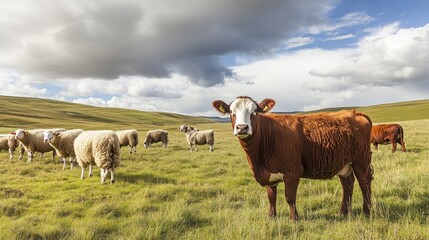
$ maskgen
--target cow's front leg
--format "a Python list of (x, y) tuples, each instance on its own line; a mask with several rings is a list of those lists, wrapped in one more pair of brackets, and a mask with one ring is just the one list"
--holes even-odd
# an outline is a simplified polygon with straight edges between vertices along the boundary
[(394, 153), (395, 152), (397, 148), (397, 144), (395, 140), (394, 140), (391, 142), (392, 146), (392, 153)]
[(269, 207), (269, 211), (268, 213), (269, 217), (273, 217), (277, 216), (276, 209), (276, 204), (277, 190), (277, 186), (272, 186), (274, 187), (267, 187), (266, 190), (267, 190), (267, 194), (269, 201), (270, 205)]
[(290, 212), (290, 217), (293, 221), (297, 221), (299, 218), (296, 206), (296, 202), (297, 190), (299, 183), (299, 178), (295, 178), (287, 177), (285, 176), (284, 180), (285, 186), (285, 194), (286, 202), (288, 203)]

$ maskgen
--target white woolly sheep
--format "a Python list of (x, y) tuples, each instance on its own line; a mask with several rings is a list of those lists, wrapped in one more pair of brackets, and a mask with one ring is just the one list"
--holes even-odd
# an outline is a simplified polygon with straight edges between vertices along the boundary
[[(34, 152), (40, 152), (43, 158), (43, 153), (52, 151), (53, 153), (52, 160), (54, 161), (56, 153), (56, 152), (53, 147), (43, 141), (43, 132), (49, 129), (39, 129), (29, 130), (17, 129), (16, 131), (11, 133), (11, 134), (15, 135), (15, 139), (19, 141), (25, 149), (27, 151), (28, 157), (28, 161), (26, 162), (31, 162), (33, 158)], [(57, 129), (52, 129), (50, 130), (57, 131), (65, 131), (65, 129), (59, 128)]]
[(198, 150), (196, 146), (197, 145), (202, 145), (207, 144), (210, 146), (209, 151), (213, 151), (214, 149), (213, 144), (214, 146), (214, 131), (212, 130), (208, 130), (200, 131), (189, 126), (183, 125), (182, 124), (179, 128), (180, 131), (184, 132), (187, 140), (190, 147), (190, 151), (192, 152), (194, 147), (197, 152)]
[(74, 168), (73, 167), (73, 162), (76, 157), (74, 150), (74, 141), (78, 135), (85, 130), (79, 129), (70, 130), (59, 132), (55, 132), (51, 130), (45, 130), (43, 134), (44, 134), (44, 142), (50, 144), (56, 151), (58, 155), (63, 161), (63, 171), (66, 166), (66, 162), (65, 158), (70, 158), (70, 169)]
[(149, 130), (146, 135), (144, 143), (145, 148), (148, 148), (151, 144), (155, 143), (162, 142), (163, 146), (163, 148), (166, 148), (169, 140), (168, 137), (168, 131), (166, 131), (161, 129), (157, 129), (155, 130)]
[(9, 155), (11, 161), (13, 158), (13, 154), (17, 147), (20, 146), (20, 155), (18, 159), (20, 160), (22, 159), (22, 155), (25, 150), (20, 143), (16, 140), (14, 135), (10, 134), (1, 134), (0, 137), (0, 151), (3, 150), (8, 150)]
[(130, 153), (134, 152), (132, 151), (136, 152), (136, 148), (138, 143), (138, 131), (135, 129), (128, 129), (130, 130), (126, 130), (116, 131), (117, 136), (118, 135), (120, 147), (126, 146), (130, 146)]
[(108, 130), (102, 130), (98, 131), (85, 131), (78, 135), (74, 142), (74, 149), (77, 161), (82, 170), (81, 175), (81, 179), (84, 179), (84, 171), (89, 164), (89, 176), (92, 177), (92, 166), (96, 165), (101, 168), (100, 177), (101, 175), (101, 183), (104, 183), (109, 170), (111, 173), (111, 183), (115, 183), (114, 176), (115, 170), (120, 164), (120, 152), (119, 138), (115, 132)]

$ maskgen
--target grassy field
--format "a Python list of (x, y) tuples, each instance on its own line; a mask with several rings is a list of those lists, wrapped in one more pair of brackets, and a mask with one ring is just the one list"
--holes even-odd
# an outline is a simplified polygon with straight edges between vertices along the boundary
[[(373, 152), (374, 181), (373, 186), (373, 206), (371, 218), (362, 215), (362, 199), (359, 187), (355, 184), (352, 215), (342, 218), (338, 214), (341, 198), (341, 187), (338, 179), (323, 181), (302, 179), (298, 191), (297, 204), (301, 219), (297, 224), (288, 219), (289, 212), (283, 196), (284, 184), (279, 185), (278, 204), (277, 208), (279, 216), (273, 219), (267, 216), (268, 202), (264, 188), (258, 185), (253, 178), (243, 152), (236, 138), (232, 136), (230, 124), (198, 122), (198, 129), (214, 129), (216, 137), (215, 152), (208, 153), (208, 146), (200, 146), (199, 151), (190, 153), (183, 133), (177, 131), (177, 125), (181, 120), (183, 124), (193, 120), (185, 117), (176, 122), (163, 115), (168, 123), (161, 127), (169, 131), (170, 141), (168, 148), (162, 149), (160, 143), (148, 149), (139, 146), (136, 155), (130, 155), (127, 148), (122, 148), (122, 162), (117, 171), (117, 183), (99, 185), (99, 168), (94, 169), (94, 177), (81, 180), (79, 167), (63, 171), (60, 161), (52, 162), (48, 153), (42, 160), (39, 156), (29, 165), (25, 161), (9, 160), (6, 152), (0, 152), (0, 239), (366, 239), (429, 239), (429, 164), (429, 119), (404, 121), (399, 122), (404, 128), (407, 152), (390, 153), (390, 146), (380, 146), (378, 151)], [(141, 124), (138, 128), (142, 140), (146, 129), (154, 125)], [(93, 128), (110, 126), (95, 122)], [(106, 109), (113, 114), (117, 114), (115, 109)], [(85, 127), (92, 126), (90, 121)]]

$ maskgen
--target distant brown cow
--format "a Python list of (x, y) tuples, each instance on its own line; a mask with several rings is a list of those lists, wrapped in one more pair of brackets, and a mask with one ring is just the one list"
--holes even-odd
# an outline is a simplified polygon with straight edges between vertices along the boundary
[(395, 152), (397, 148), (397, 144), (398, 142), (401, 146), (403, 152), (407, 151), (406, 150), (404, 140), (404, 135), (403, 137), (404, 132), (402, 126), (398, 124), (380, 124), (372, 127), (371, 134), (371, 143), (374, 145), (375, 149), (378, 149), (378, 145), (381, 144), (387, 144), (391, 143), (392, 145), (392, 152)]
[(270, 204), (269, 211), (269, 216), (276, 216), (276, 204), (277, 186), (282, 180), (285, 184), (285, 196), (289, 207), (291, 219), (298, 220), (298, 214), (296, 206), (296, 200), (297, 190), (300, 178), (327, 179), (339, 175), (343, 190), (342, 202), (340, 210), (340, 214), (348, 214), (351, 208), (353, 187), (356, 174), (363, 196), (363, 210), (365, 214), (369, 214), (371, 205), (371, 188), (372, 174), (370, 144), (370, 138), (372, 122), (365, 114), (348, 110), (331, 113), (325, 113), (302, 115), (274, 114), (267, 114), (275, 104), (274, 99), (266, 99), (259, 103), (248, 97), (237, 97), (230, 105), (220, 100), (214, 101), (212, 105), (220, 112), (230, 114), (234, 134), (238, 139), (245, 153), (254, 177), (259, 184), (266, 187)]

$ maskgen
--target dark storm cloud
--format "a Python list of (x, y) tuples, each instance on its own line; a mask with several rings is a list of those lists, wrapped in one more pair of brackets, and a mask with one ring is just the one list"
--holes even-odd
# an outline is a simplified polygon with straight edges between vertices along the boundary
[[(311, 0), (296, 1), (274, 0), (218, 0), (178, 0), (115, 1), (111, 0), (87, 1), (51, 1), (43, 0), (24, 5), (19, 1), (7, 0), (0, 5), (0, 33), (2, 37), (0, 49), (0, 66), (14, 68), (25, 74), (37, 76), (43, 80), (59, 78), (89, 78), (112, 79), (123, 76), (167, 77), (174, 73), (184, 74), (191, 82), (203, 86), (211, 86), (224, 83), (224, 77), (232, 77), (235, 73), (220, 61), (220, 56), (234, 53), (251, 55), (268, 54), (295, 32), (305, 27), (321, 22), (334, 1), (330, 0), (318, 1), (317, 5)], [(9, 31), (13, 34), (3, 34)]]

